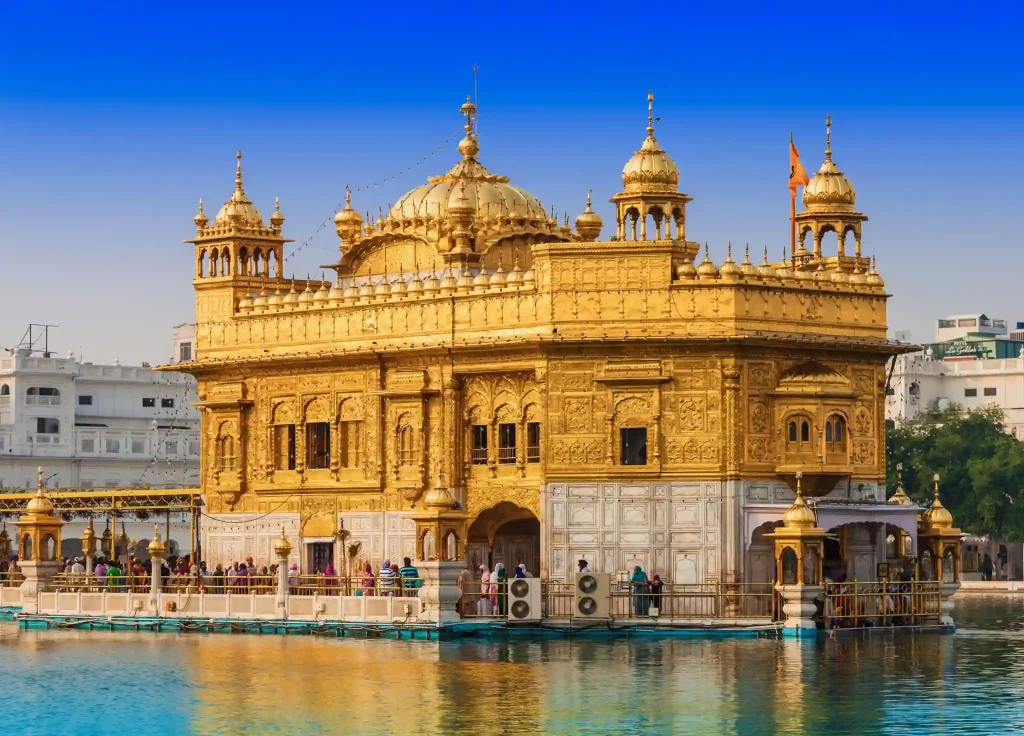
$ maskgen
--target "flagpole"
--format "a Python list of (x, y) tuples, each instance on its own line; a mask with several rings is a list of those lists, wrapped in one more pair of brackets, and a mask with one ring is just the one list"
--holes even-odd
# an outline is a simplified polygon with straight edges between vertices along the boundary
[[(791, 246), (791, 259), (795, 258), (796, 230), (796, 224), (795, 220), (796, 212), (795, 202), (796, 198), (796, 187), (792, 187), (790, 190), (790, 224)], [(791, 151), (794, 144), (793, 134), (791, 130), (790, 144), (791, 142)]]

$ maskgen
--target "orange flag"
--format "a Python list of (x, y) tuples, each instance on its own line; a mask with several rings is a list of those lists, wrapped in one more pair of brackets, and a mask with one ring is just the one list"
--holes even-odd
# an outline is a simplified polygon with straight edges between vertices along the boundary
[(809, 184), (809, 178), (806, 172), (802, 166), (799, 159), (799, 154), (794, 144), (791, 135), (790, 150), (790, 174), (788, 187), (795, 193), (798, 186)]

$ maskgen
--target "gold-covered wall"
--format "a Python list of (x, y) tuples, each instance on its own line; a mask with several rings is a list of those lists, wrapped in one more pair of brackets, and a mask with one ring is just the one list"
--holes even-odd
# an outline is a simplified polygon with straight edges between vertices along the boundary
[[(688, 196), (678, 193), (676, 167), (654, 140), (650, 116), (647, 139), (623, 172), (624, 192), (615, 196), (618, 240), (600, 241), (601, 221), (588, 202), (573, 231), (538, 210), (534, 199), (478, 165), (473, 114), (462, 107), (468, 123), (462, 161), (448, 174), (406, 196), (375, 224), (364, 223), (349, 202), (336, 219), (341, 243), (336, 282), (285, 279), (252, 258), (257, 235), (283, 247), (280, 210), (268, 235), (257, 212), (230, 213), (210, 227), (200, 211), (196, 234), (197, 358), (183, 368), (197, 375), (203, 418), (202, 482), (222, 554), (267, 548), (266, 534), (230, 520), (254, 514), (283, 518), (303, 566), (302, 539), (330, 540), (342, 527), (366, 540), (366, 559), (405, 554), (482, 558), (502, 523), (532, 518), (539, 524), (539, 572), (567, 571), (567, 556), (585, 552), (607, 567), (636, 559), (718, 578), (742, 577), (744, 492), (748, 482), (787, 481), (801, 471), (808, 494), (828, 494), (839, 482), (884, 483), (883, 409), (886, 360), (898, 349), (887, 341), (885, 286), (867, 257), (815, 253), (773, 263), (734, 262), (731, 247), (720, 267), (683, 236)], [(422, 270), (381, 273), (373, 268), (410, 249)], [(233, 201), (245, 201), (239, 167)], [(634, 239), (640, 233), (655, 231), (660, 240)], [(436, 537), (456, 531), (452, 547)], [(514, 204), (495, 212), (501, 194)]]

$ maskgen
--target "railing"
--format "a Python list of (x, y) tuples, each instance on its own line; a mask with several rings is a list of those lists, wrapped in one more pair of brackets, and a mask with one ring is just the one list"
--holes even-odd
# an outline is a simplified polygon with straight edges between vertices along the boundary
[(826, 629), (865, 626), (907, 626), (938, 623), (941, 615), (941, 596), (938, 582), (926, 581), (858, 582), (827, 583), (825, 587), (824, 618)]
[(19, 570), (9, 571), (0, 572), (0, 588), (10, 588), (19, 587), (25, 578)]
[[(372, 578), (314, 575), (289, 575), (289, 594), (295, 596), (384, 596), (417, 597), (423, 579), (397, 577), (388, 579)], [(277, 574), (235, 575), (222, 575), (208, 574), (197, 579), (194, 574), (173, 573), (164, 576), (161, 587), (162, 592), (169, 593), (203, 592), (212, 594), (273, 595), (277, 593), (278, 579)], [(120, 575), (115, 578), (93, 574), (61, 573), (53, 578), (46, 589), (56, 592), (96, 592), (104, 590), (116, 592), (149, 592), (153, 580), (147, 575)]]
[[(663, 582), (661, 586), (646, 584), (630, 584), (610, 591), (610, 618), (620, 620), (645, 619), (744, 619), (779, 620), (780, 605), (772, 584), (715, 583), (695, 584), (675, 584)], [(463, 593), (459, 608), (463, 618), (504, 618), (507, 614), (507, 581), (500, 583), (484, 583), (472, 581), (463, 583)], [(543, 617), (555, 619), (580, 618), (575, 606), (576, 594), (574, 583), (554, 581), (542, 583)]]
[(26, 395), (26, 405), (47, 406), (59, 406), (61, 403), (61, 396), (39, 395)]

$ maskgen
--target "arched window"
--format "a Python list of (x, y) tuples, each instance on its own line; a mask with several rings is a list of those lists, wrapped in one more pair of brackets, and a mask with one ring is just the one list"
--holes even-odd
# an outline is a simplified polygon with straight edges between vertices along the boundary
[(457, 559), (458, 549), (458, 537), (454, 531), (450, 531), (445, 535), (444, 542), (444, 557), (445, 561), (454, 561)]
[(0, 396), (9, 396), (11, 392), (10, 393), (10, 388), (8, 384), (0, 385)]
[(221, 471), (227, 471), (234, 470), (236, 466), (235, 441), (232, 436), (225, 436), (220, 438), (218, 448), (218, 455), (219, 467)]
[(410, 425), (404, 425), (399, 430), (399, 461), (401, 465), (411, 465), (415, 464), (415, 453), (413, 429)]
[(795, 551), (791, 548), (787, 547), (783, 551), (781, 558), (781, 576), (782, 584), (787, 585), (793, 585), (797, 584), (798, 572), (798, 560)]
[(826, 420), (825, 429), (825, 444), (827, 453), (841, 453), (846, 451), (846, 432), (845, 419), (839, 415), (832, 415)]
[(797, 415), (789, 419), (787, 423), (787, 435), (786, 450), (790, 453), (806, 453), (811, 451), (811, 427), (809, 418), (801, 415)]
[(432, 531), (428, 530), (423, 533), (421, 541), (421, 559), (425, 561), (429, 561), (433, 560), (435, 555), (434, 542), (434, 535)]

